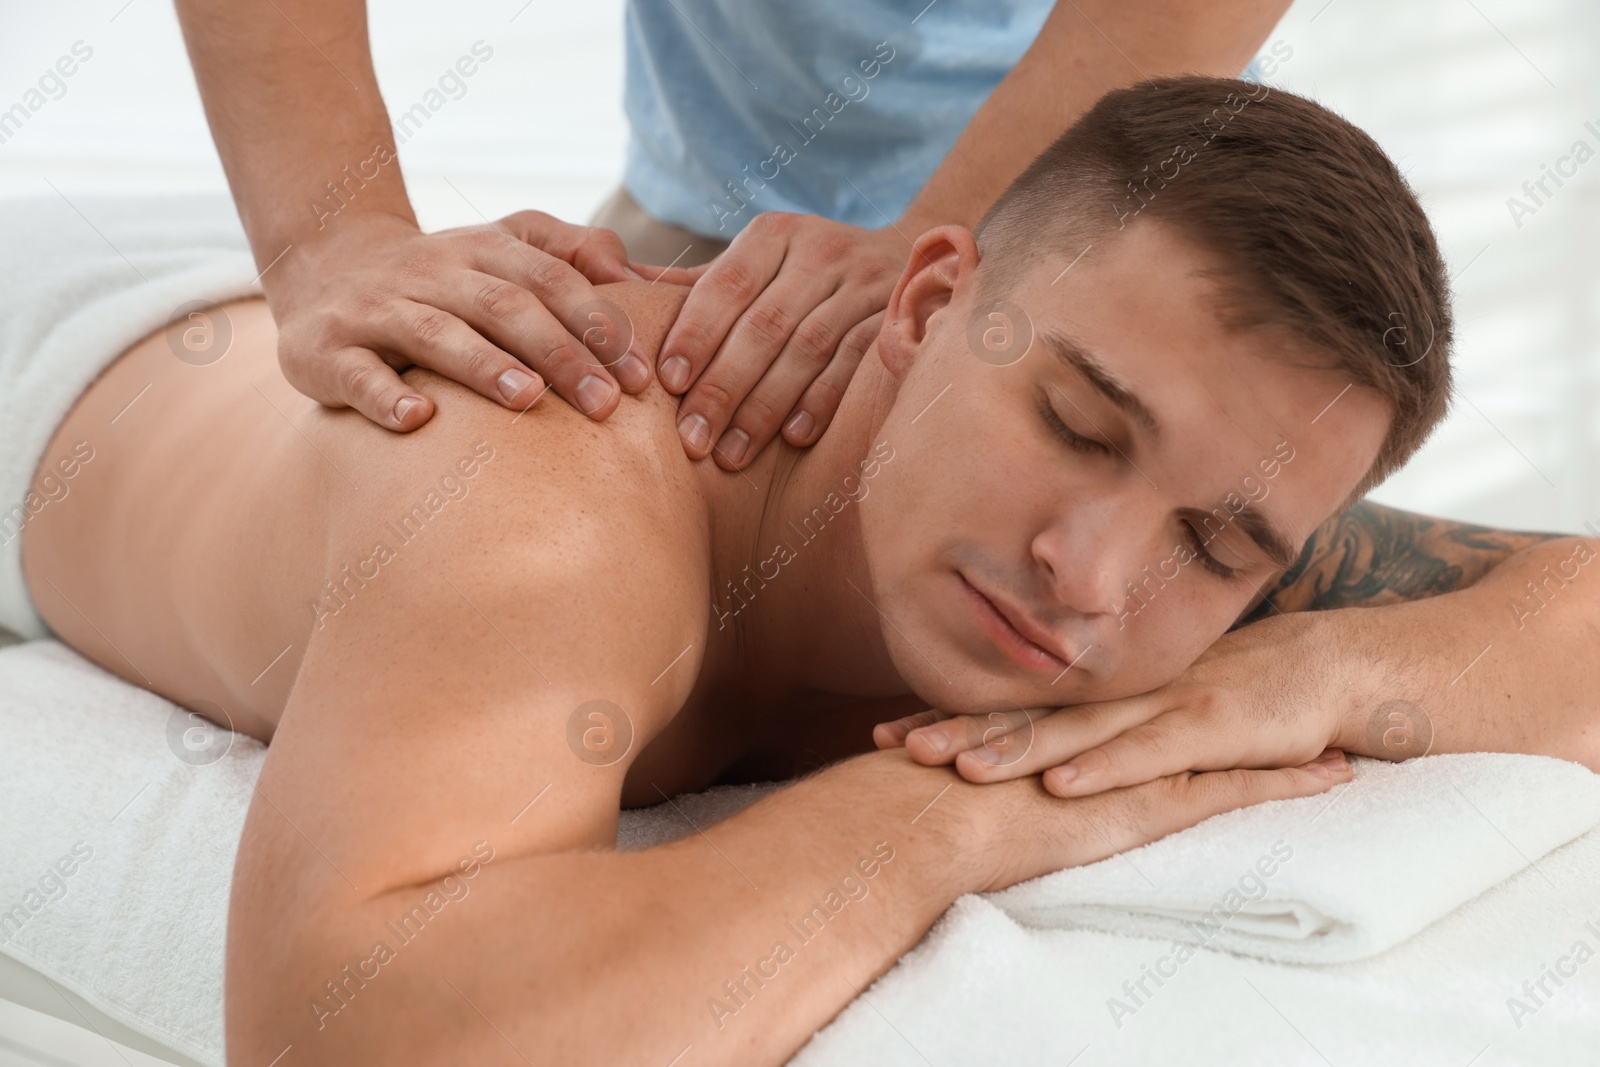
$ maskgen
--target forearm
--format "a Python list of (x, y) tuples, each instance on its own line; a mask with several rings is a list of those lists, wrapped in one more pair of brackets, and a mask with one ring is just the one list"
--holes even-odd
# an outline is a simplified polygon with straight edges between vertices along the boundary
[(1322, 523), (1307, 540), (1297, 563), (1264, 590), (1234, 625), (1235, 629), (1265, 618), (1291, 613), (1353, 607), (1376, 607), (1429, 598), (1471, 586), (1525, 548), (1567, 536), (1555, 533), (1507, 530), (1420, 514), (1363, 500)]
[[(1419, 600), (1373, 608), (1347, 608), (1305, 615), (1311, 641), (1361, 677), (1357, 700), (1346, 716), (1338, 744), (1360, 754), (1398, 759), (1427, 752), (1499, 751), (1544, 754), (1580, 762), (1600, 771), (1600, 643), (1600, 570), (1595, 539), (1561, 536), (1520, 549), (1465, 588)], [(1410, 747), (1398, 744), (1408, 736), (1419, 738)]]
[(363, 0), (288, 0), (243, 4), (228, 0), (177, 0), (177, 10), (212, 134), (259, 265), (264, 268), (289, 245), (309, 240), (341, 211), (384, 211), (414, 221), (397, 160), (388, 116), (373, 72)]
[[(294, 1043), (300, 1063), (368, 1062), (457, 1063), (668, 1063), (690, 1045), (694, 1064), (779, 1064), (921, 937), (961, 892), (980, 886), (977, 807), (983, 788), (962, 782), (944, 769), (918, 767), (899, 753), (874, 753), (829, 767), (703, 833), (641, 852), (592, 851), (530, 856), (487, 864), (449, 924), (397, 953), (398, 960), (321, 1030), (307, 1026), (296, 1037), (278, 1033), (259, 1045)], [(427, 887), (417, 886), (376, 897), (342, 924), (347, 955), (369, 953), (373, 929), (409, 908)], [(336, 974), (344, 958), (336, 951), (303, 971), (307, 977)], [(289, 996), (268, 1023), (299, 1007)]]
[(1283, 0), (1241, 0), (1203, 4), (1169, 0), (1136, 3), (1113, 0), (1060, 0), (1030, 49), (974, 116), (941, 165), (906, 210), (902, 227), (910, 235), (946, 222), (973, 227), (985, 210), (1035, 157), (1106, 92), (1151, 77), (1182, 72), (1234, 77), (1247, 65), (1289, 5)]

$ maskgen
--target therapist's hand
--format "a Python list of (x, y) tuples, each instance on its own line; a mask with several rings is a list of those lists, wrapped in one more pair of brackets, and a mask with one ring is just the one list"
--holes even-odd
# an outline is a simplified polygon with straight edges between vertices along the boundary
[[(881, 749), (903, 745), (917, 763), (953, 764), (962, 777), (975, 782), (995, 782), (1042, 773), (1044, 789), (1059, 797), (1081, 796), (1140, 783), (1184, 771), (1311, 766), (1337, 767), (1344, 747), (1363, 755), (1399, 760), (1424, 753), (1391, 744), (1394, 733), (1387, 721), (1369, 731), (1370, 708), (1379, 706), (1366, 671), (1339, 658), (1338, 643), (1308, 632), (1312, 613), (1297, 613), (1262, 620), (1224, 635), (1173, 682), (1141, 695), (1065, 707), (953, 716), (931, 710), (875, 727), (874, 740)], [(1391, 731), (1377, 744), (1367, 743), (1365, 734)]]
[(689, 455), (697, 459), (714, 452), (716, 462), (729, 471), (743, 468), (781, 430), (788, 442), (801, 447), (815, 443), (834, 415), (847, 384), (881, 327), (883, 310), (910, 253), (910, 244), (894, 230), (869, 230), (809, 215), (766, 213), (756, 216), (721, 255), (696, 271), (699, 277), (660, 350), (657, 375), (668, 391), (685, 394), (679, 409), (679, 430)]
[(324, 405), (353, 407), (378, 424), (394, 430), (412, 431), (432, 418), (434, 403), (398, 377), (403, 369), (420, 365), (461, 383), (510, 410), (525, 410), (549, 388), (593, 420), (605, 419), (620, 403), (619, 386), (634, 394), (650, 383), (649, 364), (627, 328), (611, 329), (607, 318), (586, 305), (599, 299), (592, 285), (638, 277), (629, 267), (621, 240), (610, 230), (569, 224), (537, 211), (522, 211), (493, 223), (423, 234), (411, 220), (383, 212), (345, 213), (316, 238), (297, 247), (262, 277), (279, 331), (279, 361), (289, 383)]

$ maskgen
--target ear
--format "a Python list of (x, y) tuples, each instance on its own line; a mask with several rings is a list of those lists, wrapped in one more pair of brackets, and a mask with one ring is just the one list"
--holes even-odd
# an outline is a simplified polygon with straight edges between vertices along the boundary
[(905, 374), (928, 336), (931, 320), (959, 294), (974, 284), (979, 258), (975, 237), (967, 227), (952, 224), (931, 229), (919, 237), (885, 310), (885, 320), (878, 339), (879, 358), (889, 372), (899, 379)]

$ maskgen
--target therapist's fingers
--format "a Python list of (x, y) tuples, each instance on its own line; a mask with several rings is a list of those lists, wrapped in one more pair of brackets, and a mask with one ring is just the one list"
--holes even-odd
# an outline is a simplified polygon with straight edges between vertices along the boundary
[(287, 380), (303, 393), (328, 405), (352, 407), (389, 429), (410, 430), (427, 422), (435, 407), (397, 377), (404, 367), (422, 365), (510, 408), (523, 408), (548, 384), (573, 406), (595, 419), (604, 419), (620, 402), (621, 387), (636, 391), (648, 386), (651, 372), (624, 313), (598, 295), (593, 283), (631, 278), (622, 244), (612, 231), (568, 224), (539, 212), (519, 212), (495, 224), (422, 234), (411, 219), (374, 212), (343, 219), (319, 239), (297, 247), (269, 277), (268, 298), (279, 327), (279, 361)]
[[(472, 271), (458, 271), (436, 281), (426, 300), (391, 299), (369, 329), (380, 347), (400, 361), (432, 369), (515, 411), (529, 407), (548, 381), (573, 406), (595, 420), (606, 418), (620, 401), (620, 391), (593, 354), (545, 306), (514, 283)], [(509, 352), (488, 341), (487, 336), (509, 337), (513, 351)]]
[[(577, 408), (601, 419), (613, 409), (604, 405), (617, 398), (603, 371), (609, 370), (630, 393), (640, 391), (649, 381), (648, 363), (642, 358), (627, 313), (610, 301), (595, 299), (573, 308), (564, 300), (543, 301), (516, 284), (481, 272), (465, 271), (451, 277), (435, 303), (473, 326), (483, 337), (509, 352), (542, 376), (565, 398), (578, 397)], [(494, 382), (502, 402), (520, 409), (527, 401), (511, 395), (503, 375), (523, 378), (510, 363), (497, 360), (492, 351), (484, 350), (484, 358), (494, 365), (483, 368), (478, 380)]]
[[(473, 264), (479, 275), (453, 278), (443, 288), (460, 318), (499, 340), (508, 352), (544, 376), (559, 395), (591, 418), (602, 419), (614, 409), (616, 382), (630, 392), (640, 392), (650, 382), (650, 368), (624, 311), (600, 296), (584, 277), (562, 260), (526, 246), (517, 247), (491, 241), (476, 246)], [(496, 284), (495, 279), (504, 279), (513, 285)]]
[(657, 282), (670, 285), (693, 286), (710, 266), (709, 262), (692, 267), (662, 266), (633, 262), (629, 265), (642, 279), (653, 284)]
[(804, 447), (815, 443), (830, 424), (838, 409), (849, 383), (882, 327), (885, 314), (881, 311), (852, 328), (838, 345), (833, 359), (807, 388), (785, 423), (782, 435), (793, 445)]
[[(715, 459), (724, 469), (737, 470), (748, 464), (788, 421), (802, 395), (833, 363), (839, 339), (872, 310), (841, 291), (827, 297), (795, 325), (777, 350), (746, 331), (746, 324), (760, 313), (769, 300), (806, 308), (818, 294), (785, 285), (782, 275), (734, 328), (723, 350), (737, 354), (737, 360), (720, 354), (685, 396), (679, 410), (679, 418), (698, 412), (704, 416), (716, 437)], [(705, 398), (733, 397), (734, 409), (726, 412)], [(847, 384), (854, 365), (842, 369), (842, 381)], [(841, 380), (841, 369), (836, 369), (832, 381)]]
[(582, 412), (599, 421), (615, 409), (611, 395), (618, 384), (629, 393), (641, 392), (651, 381), (650, 365), (624, 312), (594, 290), (594, 284), (638, 279), (628, 264), (622, 240), (608, 228), (573, 225), (538, 211), (519, 211), (487, 227), (477, 228), (472, 265), (481, 272), (510, 281), (528, 291), (578, 345), (571, 347), (543, 316), (533, 314), (530, 302), (512, 289), (489, 287), (472, 294), (472, 309), (455, 309), (460, 318), (477, 328), (520, 314), (527, 329), (498, 337), (502, 346), (545, 377), (557, 393)]
[[(444, 309), (409, 301), (396, 303), (393, 314), (387, 321), (385, 342), (390, 351), (398, 351), (403, 344), (409, 363), (430, 369), (449, 367), (453, 379), (512, 410), (527, 410), (542, 396), (546, 388), (544, 380), (522, 362), (484, 338), (481, 332)], [(617, 394), (613, 388), (610, 402), (614, 408)], [(451, 301), (439, 300), (440, 305)]]
[(618, 234), (608, 228), (573, 224), (537, 210), (523, 210), (504, 217), (490, 225), (508, 236), (539, 249), (569, 264), (591, 283), (598, 284), (636, 279), (639, 275), (631, 269), (624, 244)]
[[(754, 457), (780, 425), (792, 424), (789, 441), (815, 441), (843, 393), (840, 381), (861, 362), (850, 354), (834, 365), (841, 341), (859, 324), (882, 311), (904, 262), (900, 238), (815, 216), (768, 213), (757, 216), (697, 281), (663, 346), (657, 373), (669, 391), (692, 382), (678, 413), (686, 452), (697, 460), (713, 450), (721, 467), (737, 470)], [(798, 403), (818, 378), (817, 412)]]
[(346, 346), (330, 354), (329, 358), (312, 365), (312, 372), (295, 387), (312, 399), (331, 407), (350, 407), (377, 424), (393, 430), (408, 431), (418, 428), (432, 417), (435, 407), (430, 399), (403, 381), (395, 369), (375, 352), (366, 348)]
[[(656, 371), (661, 382), (670, 392), (681, 393), (693, 383), (716, 354), (737, 320), (767, 288), (781, 268), (787, 251), (787, 236), (798, 216), (770, 213), (759, 215), (738, 235), (728, 249), (711, 262), (694, 286), (662, 344)], [(705, 456), (716, 437), (712, 434), (701, 447), (688, 449), (697, 458)]]

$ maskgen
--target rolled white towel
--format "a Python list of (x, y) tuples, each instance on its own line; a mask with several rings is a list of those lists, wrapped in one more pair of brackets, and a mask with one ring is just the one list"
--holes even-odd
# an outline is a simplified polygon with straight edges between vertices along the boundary
[(1217, 816), (1190, 830), (1095, 864), (1053, 873), (987, 896), (1019, 923), (1038, 928), (1079, 928), (1176, 941), (1283, 962), (1327, 964), (1378, 955), (1600, 824), (1600, 777), (1579, 764), (1542, 756), (1473, 753), (1429, 756), (1399, 764), (1356, 758), (1353, 781), (1320, 796), (1262, 804)]

